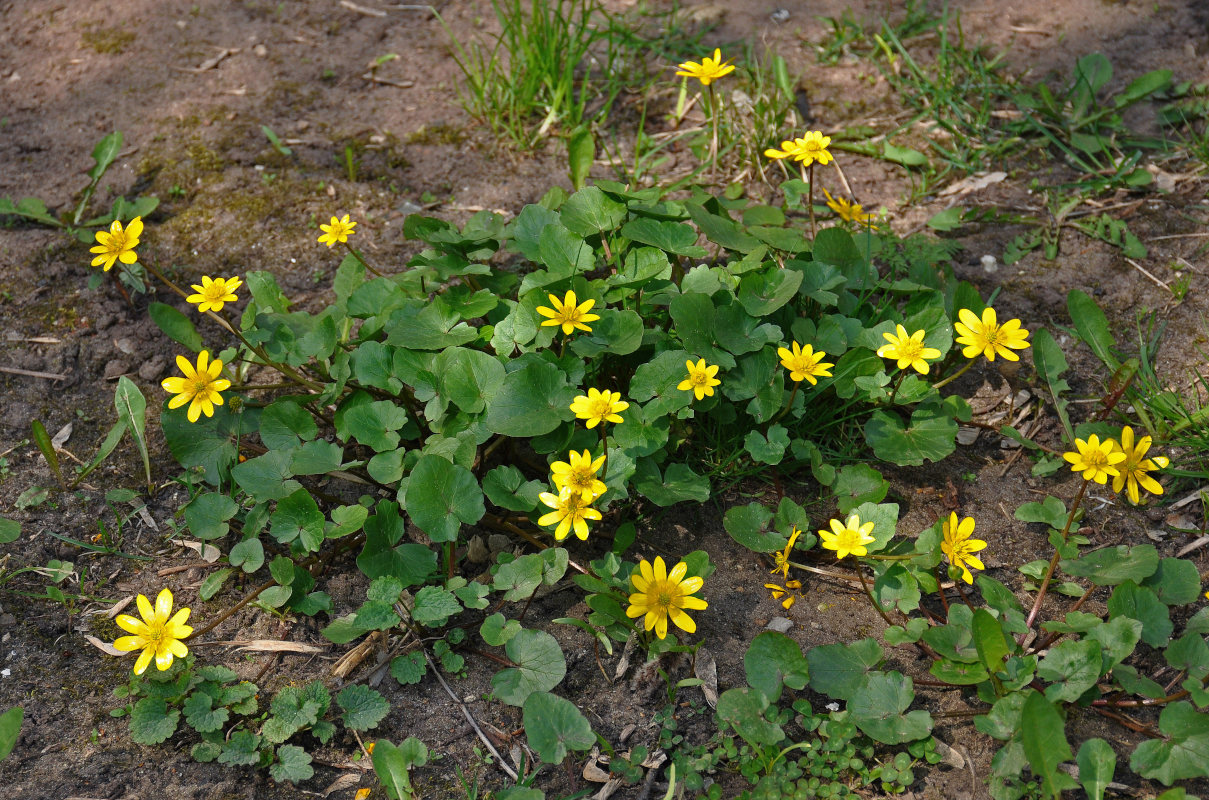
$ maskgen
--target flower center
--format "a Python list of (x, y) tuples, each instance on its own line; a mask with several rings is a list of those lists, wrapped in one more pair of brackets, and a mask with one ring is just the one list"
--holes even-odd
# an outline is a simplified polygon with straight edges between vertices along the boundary
[(591, 410), (592, 416), (603, 419), (609, 415), (611, 411), (612, 403), (607, 399), (602, 397), (596, 401)]
[(847, 527), (844, 531), (838, 534), (836, 542), (839, 547), (845, 550), (852, 550), (860, 546), (860, 532)]
[(189, 389), (188, 393), (190, 397), (208, 394), (210, 383), (210, 378), (208, 374), (200, 371), (193, 380), (189, 384)]
[(668, 586), (665, 584), (660, 586), (655, 596), (655, 605), (660, 608), (665, 610), (672, 607), (674, 599), (673, 595)]
[(899, 358), (907, 360), (914, 361), (920, 358), (923, 348), (923, 344), (912, 339), (908, 339), (899, 345)]
[(699, 372), (694, 372), (690, 378), (692, 385), (697, 386), (705, 386), (708, 381), (708, 377), (707, 372), (701, 371)]

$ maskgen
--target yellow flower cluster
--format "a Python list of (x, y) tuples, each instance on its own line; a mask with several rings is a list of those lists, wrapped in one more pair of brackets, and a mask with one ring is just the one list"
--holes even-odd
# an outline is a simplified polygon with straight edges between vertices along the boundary
[(172, 614), (173, 596), (170, 590), (166, 588), (159, 593), (154, 608), (146, 596), (139, 594), (137, 598), (137, 606), (142, 619), (123, 614), (118, 615), (115, 621), (119, 627), (132, 635), (117, 638), (113, 648), (125, 652), (141, 650), (133, 670), (136, 675), (141, 675), (154, 658), (158, 670), (167, 670), (172, 664), (174, 657), (184, 658), (189, 652), (183, 641), (193, 633), (193, 628), (185, 624), (190, 614), (190, 608), (183, 608)]
[(1081, 474), (1085, 481), (1106, 485), (1111, 476), (1113, 491), (1118, 493), (1125, 489), (1130, 502), (1136, 504), (1140, 503), (1140, 488), (1157, 495), (1163, 493), (1163, 486), (1148, 473), (1168, 467), (1170, 461), (1166, 456), (1158, 455), (1147, 457), (1152, 444), (1152, 437), (1144, 436), (1136, 440), (1132, 426), (1123, 426), (1119, 441), (1109, 438), (1102, 440), (1094, 433), (1085, 440), (1076, 438), (1074, 451), (1063, 453), (1063, 458), (1071, 464), (1072, 471)]
[(666, 638), (669, 619), (680, 628), (689, 633), (696, 632), (696, 624), (684, 610), (704, 610), (708, 605), (706, 601), (693, 595), (703, 587), (703, 579), (699, 577), (686, 577), (688, 566), (684, 561), (678, 562), (669, 573), (662, 558), (656, 557), (653, 564), (643, 559), (630, 577), (635, 592), (630, 595), (626, 615), (631, 618), (643, 617), (645, 630), (654, 630), (659, 639)]
[(567, 462), (557, 461), (551, 464), (552, 480), (558, 493), (544, 492), (539, 495), (541, 502), (554, 510), (540, 517), (537, 523), (542, 526), (556, 525), (554, 533), (556, 541), (563, 541), (572, 530), (580, 540), (586, 540), (588, 533), (587, 520), (599, 521), (602, 517), (599, 511), (590, 506), (605, 491), (607, 486), (596, 477), (606, 460), (604, 454), (594, 460), (587, 449), (579, 453), (571, 451)]

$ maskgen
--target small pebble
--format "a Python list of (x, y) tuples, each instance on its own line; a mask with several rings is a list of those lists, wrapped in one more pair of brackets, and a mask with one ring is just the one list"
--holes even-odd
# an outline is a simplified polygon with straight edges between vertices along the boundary
[(986, 273), (991, 274), (995, 273), (998, 269), (997, 261), (996, 257), (989, 255), (983, 255), (980, 260), (981, 265)]
[(781, 633), (785, 633), (789, 631), (793, 628), (793, 624), (791, 620), (785, 617), (775, 617), (765, 627), (765, 629), (775, 631)]

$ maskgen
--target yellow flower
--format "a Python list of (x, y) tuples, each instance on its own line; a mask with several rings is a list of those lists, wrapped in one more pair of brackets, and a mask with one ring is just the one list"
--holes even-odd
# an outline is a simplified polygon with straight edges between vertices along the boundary
[(220, 312), (226, 302), (235, 302), (239, 299), (234, 293), (242, 284), (242, 280), (238, 278), (226, 279), (222, 278), (212, 279), (208, 276), (202, 276), (202, 285), (190, 285), (197, 293), (186, 297), (187, 302), (197, 304), (200, 314), (209, 311)]
[(704, 86), (708, 86), (713, 81), (725, 76), (734, 71), (735, 67), (728, 63), (722, 63), (720, 49), (716, 48), (712, 57), (704, 57), (700, 63), (689, 61), (679, 64), (679, 70), (674, 74), (698, 79)]
[(706, 365), (705, 359), (701, 359), (695, 364), (690, 360), (686, 361), (688, 377), (677, 385), (677, 390), (692, 391), (698, 401), (714, 394), (713, 386), (718, 386), (721, 382), (714, 377), (720, 369), (718, 365)]
[(823, 351), (814, 351), (812, 346), (808, 344), (801, 348), (795, 340), (792, 344), (792, 352), (785, 348), (778, 348), (778, 355), (781, 359), (781, 365), (790, 371), (790, 379), (798, 383), (804, 379), (812, 385), (817, 385), (817, 377), (831, 377), (830, 369), (835, 364), (821, 362), (828, 355)]
[(787, 581), (784, 587), (773, 583), (764, 584), (765, 588), (769, 589), (773, 600), (779, 601), (785, 610), (789, 610), (796, 601), (797, 598), (794, 593), (802, 587), (801, 581), (794, 580), (792, 581)]
[(958, 567), (962, 572), (962, 576), (967, 584), (973, 584), (973, 578), (966, 564), (980, 570), (986, 569), (981, 560), (972, 554), (988, 546), (985, 541), (970, 538), (976, 525), (973, 518), (967, 517), (959, 521), (954, 511), (942, 527), (943, 535), (941, 549), (952, 565)]
[(1153, 442), (1150, 436), (1144, 436), (1135, 443), (1133, 430), (1129, 425), (1122, 428), (1121, 440), (1119, 444), (1114, 440), (1109, 440), (1113, 446), (1114, 452), (1123, 452), (1126, 457), (1119, 465), (1119, 473), (1113, 477), (1112, 487), (1114, 492), (1120, 492), (1123, 487), (1128, 487), (1127, 494), (1131, 503), (1138, 504), (1140, 499), (1139, 486), (1156, 495), (1163, 493), (1163, 486), (1147, 474), (1151, 471), (1167, 467), (1170, 463), (1167, 457), (1157, 455), (1151, 458), (1145, 457)]
[(820, 131), (809, 131), (804, 136), (790, 140), (783, 141), (781, 145), (782, 150), (770, 148), (765, 150), (764, 155), (769, 158), (778, 159), (792, 158), (801, 162), (803, 166), (809, 166), (816, 161), (821, 165), (825, 166), (833, 160), (828, 148), (831, 142), (831, 138), (823, 135)]
[(599, 521), (602, 517), (601, 513), (589, 506), (590, 500), (585, 500), (584, 495), (568, 486), (563, 486), (557, 495), (547, 492), (540, 493), (539, 498), (546, 506), (555, 509), (539, 518), (538, 525), (545, 526), (557, 524), (554, 534), (556, 540), (561, 541), (566, 538), (572, 529), (580, 540), (586, 540), (588, 533), (587, 520)]
[(1089, 481), (1093, 480), (1102, 485), (1106, 483), (1108, 477), (1117, 477), (1121, 474), (1116, 465), (1126, 460), (1126, 454), (1117, 448), (1116, 443), (1110, 439), (1101, 442), (1096, 434), (1092, 434), (1086, 441), (1079, 439), (1074, 440), (1078, 452), (1063, 452), (1063, 458), (1072, 464), (1072, 472), (1081, 473), (1084, 479)]
[(791, 533), (786, 546), (783, 551), (777, 551), (774, 557), (775, 562), (775, 566), (771, 573), (774, 574), (780, 572), (784, 578), (788, 579), (790, 565), (789, 560), (795, 544), (801, 533), (796, 527), (791, 528)]
[(138, 260), (135, 250), (144, 227), (140, 217), (135, 217), (124, 230), (121, 221), (114, 220), (111, 225), (109, 231), (96, 231), (95, 237), (98, 244), (90, 249), (90, 252), (98, 254), (91, 263), (93, 267), (103, 264), (107, 273), (118, 260), (125, 264), (133, 264)]
[(219, 359), (209, 360), (209, 352), (204, 350), (199, 353), (196, 368), (183, 356), (177, 356), (177, 364), (184, 377), (170, 377), (163, 380), (161, 385), (164, 390), (175, 395), (169, 403), (169, 408), (175, 409), (189, 402), (187, 417), (190, 422), (196, 422), (202, 412), (208, 417), (213, 416), (213, 405), (222, 405), (223, 399), (219, 393), (231, 387), (230, 381), (219, 377), (223, 364)]
[(629, 595), (629, 604), (626, 613), (629, 618), (645, 617), (644, 624), (646, 630), (653, 630), (660, 639), (666, 638), (669, 619), (684, 631), (692, 634), (696, 629), (695, 622), (685, 613), (684, 609), (699, 610), (707, 609), (707, 603), (702, 599), (691, 596), (702, 588), (703, 580), (699, 577), (686, 578), (687, 564), (681, 560), (668, 574), (662, 557), (656, 557), (653, 565), (644, 559), (639, 563), (638, 569), (629, 576), (636, 593)]
[(941, 357), (941, 350), (924, 346), (925, 331), (921, 329), (910, 335), (902, 325), (896, 325), (897, 335), (887, 332), (882, 334), (889, 343), (878, 349), (876, 353), (878, 357), (896, 359), (898, 369), (904, 369), (909, 366), (921, 374), (927, 374), (930, 369), (926, 359), (935, 359)]
[(190, 614), (190, 608), (183, 608), (172, 614), (173, 597), (171, 591), (165, 587), (158, 595), (154, 609), (147, 597), (141, 594), (137, 596), (137, 606), (143, 620), (123, 614), (117, 616), (116, 622), (119, 627), (133, 635), (118, 638), (114, 643), (115, 649), (126, 652), (142, 649), (133, 670), (136, 675), (141, 675), (154, 657), (157, 668), (162, 671), (170, 667), (174, 657), (185, 657), (189, 652), (182, 640), (191, 635), (194, 628), (185, 624)]
[(594, 460), (587, 448), (580, 453), (569, 452), (569, 462), (556, 461), (551, 464), (552, 478), (556, 488), (560, 490), (567, 488), (580, 494), (584, 503), (590, 503), (606, 491), (606, 485), (596, 477), (596, 473), (600, 470), (606, 459), (605, 454)]
[(873, 218), (873, 214), (864, 211), (862, 205), (858, 203), (851, 203), (844, 198), (833, 198), (824, 187), (823, 191), (827, 199), (826, 205), (831, 209), (842, 219), (851, 223), (866, 224)]
[(619, 412), (628, 408), (628, 402), (622, 401), (620, 392), (602, 391), (593, 388), (588, 390), (588, 394), (577, 396), (570, 405), (570, 409), (574, 412), (577, 418), (586, 420), (586, 427), (590, 429), (604, 422), (620, 423), (624, 421)]
[(854, 514), (848, 517), (846, 524), (834, 519), (830, 521), (830, 530), (819, 530), (823, 548), (837, 551), (837, 559), (841, 559), (850, 554), (860, 557), (867, 555), (866, 545), (875, 541), (875, 538), (869, 535), (873, 529), (875, 523), (871, 522), (862, 525), (858, 516)]
[(595, 321), (600, 319), (599, 315), (588, 313), (595, 303), (593, 299), (586, 300), (581, 304), (577, 305), (577, 298), (574, 291), (568, 291), (561, 302), (554, 294), (547, 294), (553, 307), (537, 306), (536, 311), (543, 316), (551, 318), (542, 322), (541, 326), (556, 326), (561, 325), (564, 335), (569, 335), (576, 329), (591, 332), (591, 327), (584, 323)]
[(354, 228), (358, 223), (350, 221), (350, 216), (346, 213), (342, 218), (332, 217), (329, 225), (320, 224), (320, 228), (324, 233), (318, 239), (319, 243), (326, 244), (329, 248), (338, 243), (346, 243), (349, 236), (355, 233)]
[(956, 343), (964, 345), (963, 355), (967, 358), (976, 358), (980, 353), (993, 362), (997, 354), (1008, 361), (1019, 361), (1019, 356), (1011, 350), (1024, 350), (1032, 345), (1026, 340), (1030, 332), (1021, 328), (1020, 319), (1009, 320), (1001, 325), (997, 324), (996, 312), (992, 307), (986, 307), (980, 318), (968, 309), (960, 309), (959, 314), (960, 321), (953, 325), (957, 333)]

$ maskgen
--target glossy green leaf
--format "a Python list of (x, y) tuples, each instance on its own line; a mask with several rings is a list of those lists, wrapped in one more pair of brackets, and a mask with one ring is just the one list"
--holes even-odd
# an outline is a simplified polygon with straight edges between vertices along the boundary
[(744, 667), (748, 684), (754, 689), (763, 693), (770, 705), (780, 698), (784, 686), (797, 690), (805, 687), (809, 677), (807, 662), (798, 644), (784, 634), (772, 631), (766, 631), (755, 635), (744, 656)]
[(545, 361), (531, 361), (520, 368), (507, 374), (495, 399), (488, 408), (483, 423), (491, 432), (513, 437), (532, 437), (552, 432), (561, 422), (575, 417), (568, 408), (574, 398), (581, 393), (577, 388), (568, 385), (565, 373), (553, 364)]
[[(708, 478), (695, 472), (683, 463), (677, 462), (670, 464), (660, 478), (658, 468), (648, 460), (639, 461), (639, 472), (635, 474), (633, 483), (635, 488), (654, 504), (663, 507), (686, 501), (703, 503), (710, 498), (710, 486)], [(647, 469), (642, 468), (643, 463), (649, 465)]]
[(307, 490), (300, 488), (281, 500), (270, 518), (270, 533), (278, 541), (287, 545), (297, 542), (303, 551), (310, 552), (317, 550), (324, 540), (324, 517), (314, 499)]
[(1169, 607), (1188, 605), (1197, 601), (1202, 595), (1202, 585), (1199, 571), (1195, 563), (1187, 559), (1168, 557), (1160, 560), (1155, 572), (1140, 582), (1141, 585), (1154, 591), (1159, 600)]
[(1083, 742), (1079, 750), (1076, 761), (1079, 771), (1079, 781), (1090, 800), (1103, 800), (1104, 794), (1114, 775), (1116, 764), (1116, 755), (1111, 745), (1103, 739), (1092, 738)]
[(1076, 289), (1069, 292), (1067, 299), (1068, 310), (1080, 339), (1084, 341), (1101, 361), (1112, 371), (1120, 367), (1120, 362), (1114, 353), (1116, 342), (1110, 330), (1107, 318), (1095, 300), (1081, 290)]
[(414, 766), (422, 766), (428, 762), (428, 749), (420, 740), (409, 736), (401, 745), (397, 746), (382, 738), (375, 743), (372, 756), (374, 770), (388, 796), (394, 800), (413, 800), (414, 795), (409, 775), (410, 768)]
[(1068, 574), (1077, 577), (1084, 577), (1097, 586), (1115, 586), (1127, 580), (1139, 583), (1156, 572), (1159, 564), (1159, 557), (1156, 548), (1148, 543), (1134, 546), (1120, 545), (1100, 549), (1089, 553), (1077, 559), (1060, 561), (1059, 567)]
[(265, 557), (262, 543), (257, 539), (247, 539), (233, 546), (228, 556), (229, 563), (234, 567), (241, 567), (245, 573), (254, 573), (263, 565)]
[(748, 549), (758, 553), (770, 553), (784, 548), (787, 540), (785, 536), (775, 531), (769, 530), (769, 523), (773, 517), (773, 512), (760, 503), (750, 503), (742, 506), (735, 505), (726, 510), (723, 519), (723, 525), (728, 534), (737, 542)]
[(912, 679), (897, 672), (869, 674), (855, 691), (848, 703), (848, 710), (859, 729), (876, 741), (886, 744), (899, 744), (924, 738), (932, 731), (933, 721), (929, 713), (922, 710), (906, 711), (915, 697)]
[(156, 325), (170, 338), (195, 353), (200, 352), (204, 347), (204, 343), (192, 321), (183, 313), (174, 307), (158, 302), (151, 302), (148, 307), (148, 314)]
[(695, 244), (699, 235), (692, 227), (684, 223), (669, 221), (661, 221), (641, 216), (628, 222), (621, 228), (621, 234), (632, 241), (650, 245), (666, 252), (691, 258), (699, 259), (707, 257), (707, 250)]
[(1089, 640), (1064, 640), (1055, 645), (1038, 664), (1038, 677), (1050, 683), (1045, 692), (1045, 697), (1052, 702), (1073, 702), (1095, 685), (1101, 674), (1102, 659), (1099, 642)]
[(785, 734), (780, 725), (770, 722), (763, 715), (769, 703), (762, 691), (743, 687), (730, 689), (722, 693), (718, 699), (716, 712), (719, 719), (730, 726), (746, 741), (754, 747), (777, 744), (785, 738)]
[(175, 733), (182, 712), (174, 708), (168, 708), (164, 699), (149, 697), (145, 697), (134, 704), (130, 717), (130, 737), (136, 743), (146, 745), (154, 745), (162, 743)]
[(1066, 505), (1061, 499), (1051, 496), (1047, 496), (1044, 501), (1025, 503), (1018, 507), (1014, 513), (1014, 517), (1018, 520), (1033, 523), (1043, 523), (1060, 530), (1064, 527), (1068, 512)]
[(1168, 609), (1158, 598), (1152, 590), (1140, 586), (1128, 579), (1116, 588), (1106, 604), (1111, 616), (1128, 616), (1142, 623), (1142, 640), (1153, 647), (1159, 648), (1166, 645), (1174, 629)]
[(22, 724), (24, 713), (22, 707), (12, 707), (0, 715), (0, 761), (6, 759), (16, 745)]
[(483, 517), (485, 510), (482, 492), (473, 474), (466, 468), (435, 455), (424, 455), (416, 462), (407, 485), (405, 506), (412, 521), (436, 542), (454, 541), (462, 524), (473, 524)]
[(859, 463), (845, 466), (839, 471), (831, 488), (836, 498), (840, 514), (848, 514), (856, 507), (866, 502), (879, 503), (887, 494), (889, 485), (880, 472), (867, 464)]
[(897, 413), (880, 410), (874, 412), (864, 427), (865, 438), (878, 457), (902, 466), (919, 466), (926, 461), (938, 461), (951, 454), (956, 447), (957, 422), (938, 406), (922, 406), (914, 409), (908, 426)]
[(149, 451), (146, 435), (146, 402), (142, 393), (130, 379), (123, 375), (119, 378), (114, 400), (118, 417), (130, 432), (142, 459), (145, 477), (148, 488), (152, 483)]
[(281, 499), (301, 489), (301, 484), (292, 479), (292, 451), (271, 450), (266, 454), (249, 459), (231, 468), (231, 475), (239, 486), (258, 502)]
[(228, 521), (239, 511), (239, 506), (226, 494), (215, 492), (208, 492), (197, 495), (184, 509), (185, 520), (195, 538), (204, 540), (221, 538), (229, 532), (230, 527)]
[(499, 391), (505, 381), (505, 369), (499, 360), (481, 351), (458, 347), (450, 347), (441, 352), (434, 361), (434, 370), (439, 379), (440, 393), (465, 412), (473, 414), (480, 413)]
[(1209, 716), (1185, 701), (1165, 705), (1159, 720), (1159, 729), (1168, 739), (1149, 739), (1140, 743), (1131, 756), (1130, 767), (1142, 777), (1159, 781), (1168, 786), (1178, 780), (1209, 777)]
[(557, 641), (544, 631), (522, 630), (506, 642), (505, 651), (508, 657), (516, 666), (499, 671), (492, 677), (491, 684), (496, 695), (500, 700), (510, 705), (521, 706), (529, 695), (536, 691), (549, 691), (559, 684), (566, 673), (566, 663)]
[(866, 676), (880, 664), (884, 657), (881, 645), (874, 638), (865, 638), (852, 643), (816, 646), (806, 652), (811, 689), (840, 700), (850, 701), (864, 683)]
[(1021, 715), (1020, 732), (1021, 743), (1033, 773), (1041, 782), (1047, 796), (1054, 797), (1066, 789), (1073, 788), (1076, 784), (1072, 778), (1058, 768), (1060, 764), (1070, 759), (1072, 754), (1064, 732), (1064, 720), (1056, 707), (1038, 692), (1030, 691), (1024, 702)]
[(582, 236), (589, 236), (616, 229), (624, 221), (626, 214), (626, 206), (607, 196), (597, 186), (588, 186), (577, 191), (568, 198), (559, 209), (562, 224), (573, 232)]
[(530, 693), (523, 703), (523, 723), (529, 744), (543, 762), (551, 764), (560, 764), (566, 757), (569, 751), (586, 751), (596, 744), (596, 738), (586, 717), (570, 701), (544, 691)]

